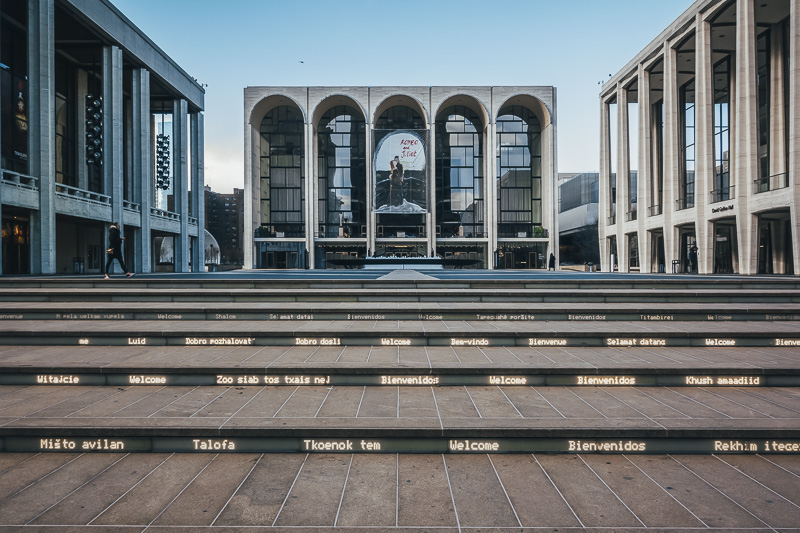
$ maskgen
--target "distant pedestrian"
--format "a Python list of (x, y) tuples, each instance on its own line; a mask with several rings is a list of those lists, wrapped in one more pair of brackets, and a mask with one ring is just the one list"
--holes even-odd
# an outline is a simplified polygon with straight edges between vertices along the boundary
[(689, 262), (689, 268), (691, 273), (696, 273), (698, 266), (698, 247), (693, 245), (690, 249), (688, 256)]
[(553, 270), (551, 271), (555, 271), (556, 263), (556, 259), (554, 253), (551, 253), (549, 259), (548, 271)]
[(108, 242), (109, 246), (106, 252), (108, 257), (105, 269), (104, 279), (109, 279), (109, 273), (114, 259), (118, 260), (122, 269), (127, 277), (132, 277), (134, 274), (128, 270), (124, 261), (122, 254), (122, 241), (125, 239), (121, 235), (118, 222), (113, 222), (110, 227), (108, 237)]

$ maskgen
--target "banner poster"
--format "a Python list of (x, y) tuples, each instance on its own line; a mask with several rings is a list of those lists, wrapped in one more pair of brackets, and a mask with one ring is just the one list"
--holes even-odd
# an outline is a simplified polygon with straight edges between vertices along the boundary
[(373, 164), (374, 173), (373, 189), (374, 193), (373, 210), (378, 213), (415, 214), (427, 214), (426, 144), (427, 130), (375, 130), (375, 152)]

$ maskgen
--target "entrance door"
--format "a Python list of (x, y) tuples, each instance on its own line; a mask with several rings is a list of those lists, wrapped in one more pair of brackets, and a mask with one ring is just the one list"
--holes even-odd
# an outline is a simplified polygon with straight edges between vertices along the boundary
[(773, 274), (773, 268), (772, 222), (763, 222), (759, 228), (758, 255), (758, 274)]
[(725, 224), (715, 224), (715, 231), (714, 254), (714, 273), (729, 274), (733, 274), (733, 227)]
[(2, 220), (2, 274), (26, 274), (30, 273), (29, 257), (30, 252), (29, 241), (29, 226), (28, 221), (18, 218), (7, 218)]

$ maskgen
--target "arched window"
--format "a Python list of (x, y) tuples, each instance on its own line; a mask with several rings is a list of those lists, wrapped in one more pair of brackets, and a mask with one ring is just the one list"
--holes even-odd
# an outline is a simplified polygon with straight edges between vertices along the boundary
[(320, 237), (362, 237), (361, 230), (366, 224), (366, 148), (365, 121), (359, 111), (347, 106), (337, 106), (326, 112), (320, 120), (318, 128), (318, 191), (319, 223), (321, 227)]
[(525, 107), (514, 105), (501, 109), (497, 121), (497, 140), (498, 236), (502, 238), (533, 237), (546, 237), (542, 227), (541, 148), (541, 125), (536, 115)]
[(263, 119), (260, 126), (261, 142), (260, 165), (260, 182), (261, 224), (267, 236), (301, 237), (305, 235), (303, 224), (304, 220), (304, 168), (303, 117), (298, 109), (288, 106), (280, 106), (271, 110)]
[(444, 110), (439, 116), (436, 122), (436, 162), (437, 236), (442, 238), (465, 237), (482, 237), (484, 232), (483, 154), (482, 145), (482, 127), (479, 116), (472, 110), (464, 106), (453, 106)]

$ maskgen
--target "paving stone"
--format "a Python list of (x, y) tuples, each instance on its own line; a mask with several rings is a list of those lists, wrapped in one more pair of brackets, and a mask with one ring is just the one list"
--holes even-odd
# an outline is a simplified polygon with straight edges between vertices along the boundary
[(735, 503), (688, 470), (682, 467), (676, 460), (669, 456), (629, 456), (630, 460), (642, 470), (645, 474), (673, 497), (707, 527), (712, 528), (761, 528), (768, 527), (745, 509)]
[(77, 488), (66, 497), (34, 520), (34, 524), (48, 524), (52, 525), (69, 524), (89, 524), (98, 516), (111, 506), (129, 490), (148, 476), (161, 464), (169, 458), (169, 454), (129, 454), (83, 486)]
[(669, 492), (664, 490), (650, 479), (633, 463), (625, 456), (608, 455), (600, 456), (585, 455), (581, 457), (586, 464), (620, 499), (647, 527), (698, 528), (705, 527), (703, 523), (695, 517), (671, 496)]
[(335, 525), (337, 527), (357, 526), (364, 527), (395, 527), (397, 519), (398, 471), (397, 466), (398, 457), (394, 454), (373, 456), (356, 454), (351, 456), (352, 462), (349, 467), (346, 485)]
[(619, 497), (588, 468), (580, 456), (560, 455), (538, 455), (537, 459), (554, 484), (578, 517), (582, 526), (591, 527), (643, 527), (641, 520), (620, 501)]
[(209, 465), (214, 456), (210, 455), (174, 454), (151, 474), (96, 518), (91, 524), (108, 525), (139, 525), (146, 526), (152, 523), (170, 504), (181, 491), (190, 484), (197, 474)]
[(6, 469), (2, 474), (2, 483), (0, 483), (0, 501), (3, 501), (15, 495), (30, 485), (47, 476), (78, 458), (80, 454), (66, 453), (68, 454), (37, 454), (28, 459)]
[(473, 456), (444, 456), (444, 458), (460, 527), (513, 527), (521, 525), (516, 513), (504, 491), (488, 455), (477, 455)]
[(344, 484), (350, 461), (350, 455), (321, 454), (309, 456), (304, 466), (297, 477), (288, 499), (279, 513), (275, 524), (282, 526), (332, 526), (336, 521), (344, 488)]
[[(766, 527), (780, 528), (797, 527), (800, 522), (800, 508), (787, 497), (741, 473), (733, 469), (720, 467), (719, 461), (715, 457), (707, 456), (674, 456), (676, 461), (754, 516)], [(796, 495), (799, 482), (793, 491)]]
[(397, 514), (399, 526), (406, 527), (416, 526), (423, 527), (456, 527), (457, 523), (451, 492), (443, 459), (441, 455), (399, 455), (398, 460), (399, 467), (398, 504)]
[(214, 526), (269, 526), (273, 524), (287, 497), (299, 472), (308, 456), (300, 454), (266, 454), (261, 456), (254, 468), (213, 523)]
[(232, 455), (218, 455), (213, 460), (180, 494), (153, 523), (154, 526), (176, 525), (187, 526), (211, 525), (227, 503), (230, 498), (254, 466), (260, 456), (255, 454), (236, 454)]
[(561, 527), (565, 528), (578, 527), (580, 524), (572, 509), (539, 464), (535, 457), (527, 455), (505, 455), (489, 456), (489, 460), (495, 468), (504, 489), (523, 527)]
[(0, 502), (0, 515), (5, 524), (25, 524), (34, 520), (73, 492), (76, 486), (78, 487), (91, 480), (125, 456), (121, 454), (105, 454), (97, 457), (86, 455), (80, 455), (73, 461), (68, 462), (64, 467), (39, 480)]

